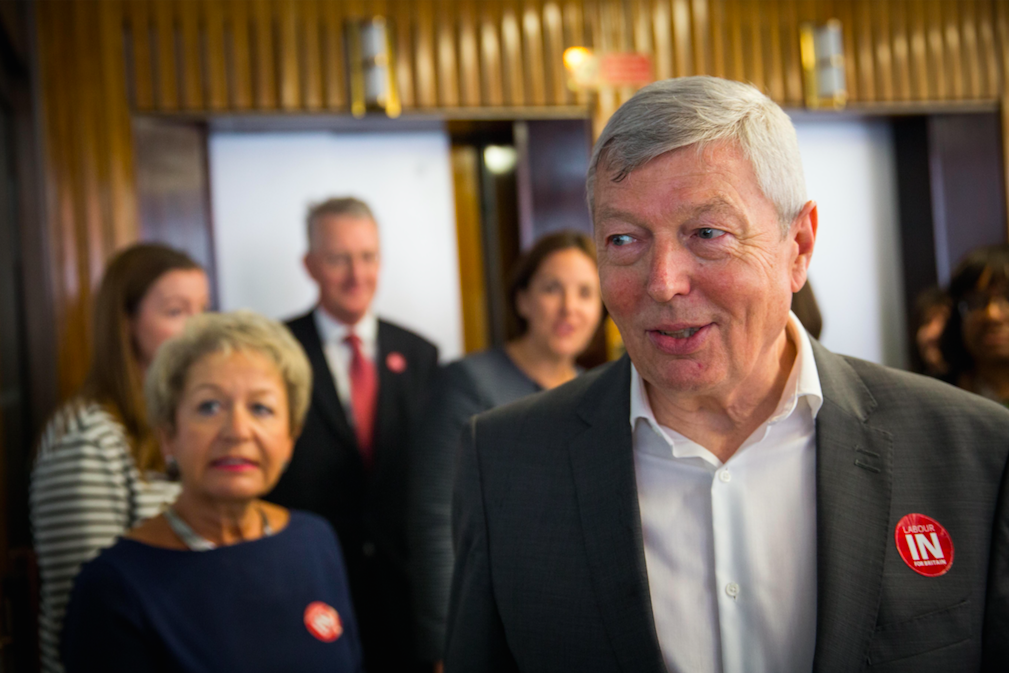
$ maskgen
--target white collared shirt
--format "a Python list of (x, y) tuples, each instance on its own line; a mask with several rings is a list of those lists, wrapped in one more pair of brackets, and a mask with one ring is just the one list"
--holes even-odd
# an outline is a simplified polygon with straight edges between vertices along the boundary
[(786, 673), (812, 670), (816, 627), (816, 542), (815, 417), (824, 400), (809, 338), (794, 314), (790, 314), (787, 332), (796, 347), (796, 358), (777, 409), (724, 464), (705, 448), (656, 421), (641, 377), (632, 365), (630, 417), (645, 556), (653, 614), (663, 658), (670, 673)]
[(349, 373), (354, 350), (344, 340), (352, 330), (361, 339), (363, 355), (374, 362), (377, 354), (378, 319), (371, 311), (364, 315), (358, 323), (352, 326), (344, 324), (332, 316), (321, 307), (317, 307), (313, 313), (315, 323), (329, 368), (333, 376), (337, 392), (346, 413), (348, 421), (353, 425), (353, 419)]

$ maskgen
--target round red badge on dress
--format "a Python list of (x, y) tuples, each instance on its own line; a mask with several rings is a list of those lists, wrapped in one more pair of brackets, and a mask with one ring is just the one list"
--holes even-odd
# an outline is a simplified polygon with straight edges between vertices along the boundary
[(342, 622), (336, 610), (324, 602), (317, 601), (308, 605), (304, 614), (304, 622), (309, 632), (318, 639), (324, 642), (332, 642), (339, 638), (343, 632)]
[(950, 537), (944, 527), (935, 520), (923, 514), (914, 513), (904, 516), (899, 522), (895, 530), (895, 542), (901, 557), (910, 568), (921, 575), (931, 577), (941, 576), (950, 570), (954, 559), (954, 548)]
[(398, 352), (392, 352), (387, 355), (386, 362), (388, 369), (395, 373), (402, 373), (407, 367), (407, 362), (404, 356)]

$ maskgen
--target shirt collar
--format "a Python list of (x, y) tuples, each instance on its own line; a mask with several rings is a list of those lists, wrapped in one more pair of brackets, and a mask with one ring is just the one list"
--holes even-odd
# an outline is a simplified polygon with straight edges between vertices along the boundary
[(313, 312), (314, 320), (322, 342), (342, 344), (352, 329), (365, 345), (377, 341), (378, 323), (377, 317), (369, 310), (353, 327), (338, 320), (320, 306)]
[[(778, 406), (766, 423), (772, 424), (777, 423), (789, 417), (795, 410), (800, 399), (806, 399), (812, 418), (815, 419), (823, 403), (823, 395), (809, 335), (794, 314), (790, 312), (786, 329), (789, 337), (796, 346), (796, 356), (788, 381), (785, 386)], [(679, 457), (673, 437), (656, 421), (643, 381), (632, 362), (631, 368), (630, 423), (633, 432), (638, 419), (643, 419), (674, 448), (674, 454)]]

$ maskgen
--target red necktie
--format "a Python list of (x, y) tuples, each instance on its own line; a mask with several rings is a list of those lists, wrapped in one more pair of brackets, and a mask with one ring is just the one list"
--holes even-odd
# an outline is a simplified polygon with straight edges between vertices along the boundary
[(351, 332), (344, 340), (352, 348), (352, 356), (349, 373), (351, 393), (351, 402), (355, 425), (356, 434), (362, 459), (366, 468), (370, 468), (373, 462), (373, 439), (375, 410), (377, 398), (377, 375), (374, 363), (363, 354), (361, 338)]

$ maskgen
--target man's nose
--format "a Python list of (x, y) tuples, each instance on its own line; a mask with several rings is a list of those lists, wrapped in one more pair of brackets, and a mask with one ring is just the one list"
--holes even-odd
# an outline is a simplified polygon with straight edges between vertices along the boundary
[(675, 296), (688, 294), (691, 286), (691, 277), (692, 261), (689, 254), (680, 246), (673, 243), (655, 246), (649, 265), (647, 284), (647, 292), (652, 299), (659, 303), (664, 303), (672, 300)]

